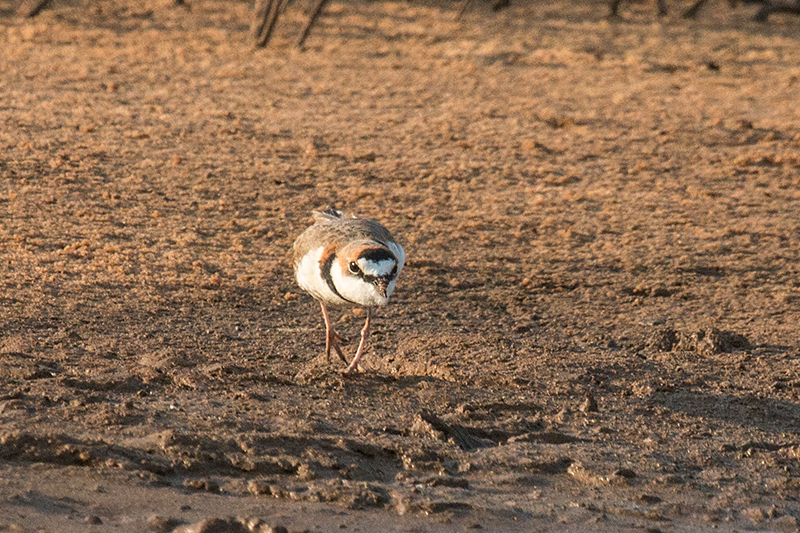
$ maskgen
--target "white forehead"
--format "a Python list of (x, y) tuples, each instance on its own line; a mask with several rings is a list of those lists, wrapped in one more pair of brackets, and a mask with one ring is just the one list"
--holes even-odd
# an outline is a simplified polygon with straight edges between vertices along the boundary
[(396, 261), (392, 259), (386, 259), (379, 261), (374, 261), (363, 258), (359, 258), (357, 262), (362, 272), (366, 275), (378, 277), (389, 275), (394, 269), (396, 265)]

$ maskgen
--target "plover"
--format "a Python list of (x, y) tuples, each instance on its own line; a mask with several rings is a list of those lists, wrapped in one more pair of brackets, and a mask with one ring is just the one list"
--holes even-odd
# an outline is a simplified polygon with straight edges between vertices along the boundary
[[(349, 374), (359, 367), (369, 335), (370, 323), (373, 309), (387, 304), (405, 261), (405, 254), (401, 245), (396, 242), (389, 230), (376, 221), (363, 218), (345, 218), (341, 211), (332, 209), (321, 212), (313, 212), (314, 223), (297, 238), (293, 246), (293, 260), (296, 279), (300, 287), (320, 302), (326, 329), (326, 357), (330, 360), (331, 347), (347, 365), (345, 373)], [(354, 358), (348, 363), (338, 343), (344, 341), (332, 327), (326, 305), (337, 306), (354, 306), (366, 309), (366, 320), (361, 332), (361, 339)]]

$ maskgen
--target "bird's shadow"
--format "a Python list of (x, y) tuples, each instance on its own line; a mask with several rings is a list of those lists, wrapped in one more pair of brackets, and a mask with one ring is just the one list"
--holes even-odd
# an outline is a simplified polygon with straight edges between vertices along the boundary
[(333, 355), (329, 363), (324, 354), (320, 354), (304, 366), (294, 377), (295, 382), (302, 384), (310, 384), (343, 387), (354, 386), (362, 390), (386, 386), (388, 384), (398, 388), (415, 388), (420, 382), (451, 384), (438, 378), (424, 375), (394, 375), (383, 371), (366, 362), (366, 367), (360, 371), (347, 374), (343, 373), (345, 366)]

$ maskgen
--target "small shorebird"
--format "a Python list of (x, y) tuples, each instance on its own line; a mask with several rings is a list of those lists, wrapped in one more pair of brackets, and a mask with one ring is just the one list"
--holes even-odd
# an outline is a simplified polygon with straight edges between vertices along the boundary
[[(369, 333), (372, 312), (375, 307), (386, 305), (405, 262), (405, 254), (403, 249), (384, 226), (373, 220), (361, 218), (345, 218), (341, 211), (332, 209), (322, 212), (314, 212), (314, 223), (297, 238), (293, 246), (293, 260), (296, 279), (300, 287), (320, 302), (326, 329), (326, 357), (330, 360), (331, 347), (348, 366), (344, 372), (348, 374), (357, 369), (364, 352)], [(366, 321), (361, 332), (361, 339), (354, 358), (348, 363), (339, 345), (344, 339), (337, 334), (331, 324), (326, 305), (362, 307), (366, 309)]]

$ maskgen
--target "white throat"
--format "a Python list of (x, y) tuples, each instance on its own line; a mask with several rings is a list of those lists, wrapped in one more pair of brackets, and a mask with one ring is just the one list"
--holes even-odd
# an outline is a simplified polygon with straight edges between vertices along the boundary
[[(388, 298), (394, 288), (395, 284), (394, 280), (387, 286), (387, 292), (385, 297), (381, 294), (378, 288), (374, 284), (364, 280), (358, 276), (349, 273), (343, 274), (340, 266), (334, 263), (331, 268), (331, 276), (334, 284), (341, 295), (348, 300), (362, 306), (367, 307), (383, 306), (388, 302)], [(389, 270), (393, 269), (394, 265)]]
[(374, 261), (363, 258), (359, 258), (357, 262), (363, 273), (369, 276), (380, 277), (388, 275), (394, 270), (397, 262), (392, 259), (386, 259), (379, 261)]

